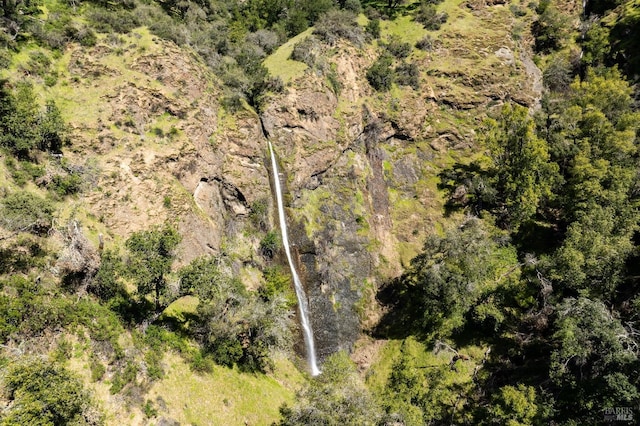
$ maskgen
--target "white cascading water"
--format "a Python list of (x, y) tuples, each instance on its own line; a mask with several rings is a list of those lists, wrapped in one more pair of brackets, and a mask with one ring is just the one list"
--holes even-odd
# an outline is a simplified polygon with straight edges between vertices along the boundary
[(308, 309), (308, 305), (305, 293), (293, 262), (289, 245), (286, 221), (278, 168), (275, 156), (271, 142), (268, 141), (271, 159), (273, 172), (279, 220), (283, 244), (294, 282), (295, 290), (299, 306), (301, 323), (303, 331), (303, 335), (309, 364), (312, 376), (317, 376), (320, 372), (317, 363), (314, 343), (313, 332), (309, 319)]

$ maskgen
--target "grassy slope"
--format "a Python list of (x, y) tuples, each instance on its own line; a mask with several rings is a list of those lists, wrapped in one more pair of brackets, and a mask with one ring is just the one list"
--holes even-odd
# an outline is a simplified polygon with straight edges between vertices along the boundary
[[(216, 425), (229, 425), (240, 424), (267, 425), (279, 419), (279, 408), (284, 402), (292, 404), (295, 392), (306, 379), (291, 362), (283, 358), (276, 359), (274, 371), (268, 375), (243, 373), (238, 370), (215, 366), (211, 373), (196, 374), (179, 355), (168, 353), (164, 361), (165, 376), (151, 386), (141, 398), (155, 402), (159, 397), (166, 402), (167, 410), (158, 414), (177, 419), (181, 424)], [(66, 122), (80, 123), (88, 129), (96, 129), (103, 121), (116, 136), (124, 139), (131, 136), (109, 122), (110, 111), (104, 109), (103, 99), (111, 94), (113, 88), (125, 81), (130, 81), (141, 87), (159, 90), (161, 83), (127, 67), (140, 55), (154, 52), (157, 46), (147, 28), (138, 28), (128, 35), (121, 35), (122, 51), (116, 50), (101, 57), (96, 57), (95, 62), (117, 72), (101, 75), (99, 85), (89, 77), (79, 76), (70, 71), (73, 60), (73, 50), (69, 49), (61, 54), (51, 52), (34, 45), (27, 46), (16, 55), (10, 68), (2, 71), (0, 77), (15, 81), (23, 79), (21, 67), (27, 63), (31, 52), (42, 51), (52, 60), (52, 69), (58, 73), (58, 83), (48, 88), (40, 78), (33, 79), (37, 98), (43, 105), (45, 100), (54, 99)], [(65, 338), (75, 343), (76, 351), (66, 365), (77, 373), (93, 391), (106, 415), (107, 425), (138, 424), (147, 423), (141, 405), (124, 403), (123, 395), (110, 395), (110, 377), (105, 377), (97, 382), (91, 383), (87, 354), (92, 349), (70, 335)], [(88, 210), (86, 197), (98, 195), (102, 188), (94, 188), (78, 197), (70, 197), (58, 206), (59, 223), (66, 223), (69, 217), (79, 220), (88, 236), (97, 247), (98, 233), (108, 234), (109, 230)], [(118, 169), (118, 164), (109, 164), (110, 159), (124, 155), (133, 148), (120, 143), (104, 155), (90, 154), (98, 163), (101, 173), (106, 174)], [(4, 163), (4, 155), (0, 153), (0, 187), (15, 189)], [(162, 117), (148, 124), (148, 128), (158, 127), (167, 133), (174, 123), (175, 117)], [(163, 142), (147, 133), (144, 145), (163, 152)], [(130, 336), (123, 336), (122, 342), (126, 351), (134, 351)], [(111, 248), (123, 242), (114, 234)], [(84, 150), (84, 156), (91, 150), (91, 146), (71, 148)], [(89, 141), (97, 135), (86, 132), (82, 135)], [(34, 184), (28, 184), (26, 189), (35, 190)], [(100, 36), (98, 43), (105, 42), (104, 37)]]
[[(273, 375), (251, 375), (217, 366), (212, 374), (199, 375), (192, 372), (180, 357), (170, 354), (166, 357), (167, 374), (165, 378), (155, 383), (145, 398), (153, 400), (160, 396), (167, 404), (170, 415), (182, 423), (201, 424), (242, 424), (245, 420), (251, 424), (268, 424), (278, 418), (278, 407), (284, 402), (292, 402), (295, 390), (305, 380), (291, 363), (279, 359)], [(43, 85), (37, 86), (41, 99), (54, 98), (67, 119), (92, 123), (97, 121), (100, 108), (100, 98), (109, 92), (109, 85), (94, 86), (87, 80), (84, 90), (72, 90), (65, 84), (71, 59), (68, 54), (54, 60), (61, 80), (55, 87), (47, 88)], [(462, 39), (483, 42), (483, 37), (507, 38), (509, 29), (503, 26), (486, 26), (475, 16), (460, 6), (460, 0), (447, 0), (437, 8), (449, 13), (449, 21), (440, 31), (432, 33), (435, 39), (442, 39), (446, 47), (452, 47)], [(313, 31), (309, 29), (285, 44), (266, 60), (265, 64), (272, 74), (288, 82), (302, 75), (307, 65), (288, 59), (294, 45)], [(423, 71), (423, 79), (430, 69), (447, 73), (463, 67), (469, 71), (482, 72), (482, 67), (476, 68), (475, 56), (468, 58), (454, 54), (438, 57), (414, 50), (413, 55), (418, 58), (432, 57), (433, 61)], [(386, 345), (373, 369), (368, 382), (373, 390), (382, 391), (399, 349), (401, 342), (391, 341)], [(392, 33), (413, 44), (428, 32), (405, 15), (382, 25), (382, 38), (387, 39)], [(442, 129), (474, 127), (474, 115), (441, 109), (433, 119), (433, 125)], [(420, 211), (421, 217), (440, 215), (442, 199), (426, 210), (413, 199), (404, 199), (394, 211), (394, 220), (398, 221), (410, 211)], [(434, 161), (432, 173), (421, 178), (417, 185), (424, 187), (438, 196), (435, 174), (441, 167), (452, 163), (459, 154), (454, 152), (445, 154)], [(416, 343), (412, 350), (418, 360), (425, 363), (446, 364), (450, 358), (444, 354), (435, 355)], [(132, 51), (120, 58), (108, 58), (107, 65), (127, 74), (113, 77), (113, 82), (128, 78), (144, 80), (144, 76), (133, 76), (121, 64), (137, 53)], [(135, 42), (138, 53), (153, 48), (150, 34), (144, 29), (138, 28)], [(140, 411), (134, 414), (110, 412), (109, 424), (129, 423), (134, 419), (141, 419)], [(441, 77), (426, 77), (430, 85), (450, 87), (463, 97), (468, 91)], [(410, 259), (422, 243), (415, 240), (400, 248), (405, 259)], [(508, 8), (503, 8), (497, 13), (495, 23), (507, 16)], [(6, 77), (17, 79), (19, 75), (15, 64)], [(481, 354), (483, 348), (469, 347), (458, 350)], [(18, 56), (16, 63), (27, 60), (26, 51)], [(404, 93), (396, 88), (391, 95), (400, 98)], [(468, 373), (465, 369), (464, 375), (452, 380), (468, 380)], [(166, 132), (171, 123), (162, 123), (160, 127)], [(495, 59), (489, 55), (486, 64), (490, 67)], [(500, 42), (491, 42), (491, 47), (500, 46)], [(406, 155), (401, 149), (395, 156)], [(391, 193), (392, 202), (398, 194)], [(0, 177), (3, 186), (7, 178)], [(385, 97), (380, 104), (388, 103)], [(148, 81), (152, 88), (155, 82)], [(95, 386), (108, 386), (104, 383)]]
[(260, 425), (268, 425), (280, 419), (278, 408), (284, 403), (291, 405), (294, 399), (294, 391), (304, 380), (300, 372), (288, 361), (282, 358), (276, 360), (276, 367), (273, 375), (250, 374), (242, 373), (237, 370), (216, 366), (210, 374), (202, 375), (192, 372), (180, 357), (170, 354), (164, 359), (168, 366), (168, 371), (164, 379), (153, 385), (148, 395), (151, 400), (161, 397), (166, 401), (170, 415), (182, 424), (207, 425), (239, 425), (243, 424)]
[(289, 40), (281, 46), (272, 54), (264, 60), (264, 65), (269, 71), (272, 76), (276, 77), (280, 77), (285, 84), (303, 75), (308, 66), (303, 63), (289, 59), (295, 45), (313, 33), (313, 27), (312, 27), (299, 34)]

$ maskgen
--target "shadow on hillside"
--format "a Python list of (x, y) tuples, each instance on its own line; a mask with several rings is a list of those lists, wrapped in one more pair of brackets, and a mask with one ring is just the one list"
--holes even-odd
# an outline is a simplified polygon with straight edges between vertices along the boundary
[(491, 199), (491, 189), (487, 186), (486, 181), (488, 174), (478, 163), (473, 162), (469, 164), (465, 164), (458, 162), (437, 174), (440, 181), (437, 186), (441, 190), (446, 193), (445, 216), (449, 216), (454, 213), (463, 209), (468, 208), (477, 216), (485, 208), (484, 204)]
[(388, 339), (401, 339), (411, 336), (415, 336), (422, 337), (424, 333), (419, 326), (421, 314), (420, 307), (417, 302), (418, 298), (415, 289), (410, 288), (402, 283), (401, 278), (396, 278), (382, 286), (378, 291), (376, 298), (381, 305), (385, 309), (385, 313), (382, 317), (377, 325), (372, 331), (373, 337)]
[(374, 9), (380, 13), (383, 19), (392, 19), (398, 16), (408, 15), (419, 7), (420, 2), (405, 2), (394, 0), (362, 0), (361, 3), (363, 11), (369, 8)]

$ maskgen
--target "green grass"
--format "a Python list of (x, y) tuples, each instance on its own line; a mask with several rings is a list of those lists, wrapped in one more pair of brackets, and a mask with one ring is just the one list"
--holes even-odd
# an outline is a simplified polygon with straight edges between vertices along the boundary
[(163, 315), (164, 316), (172, 317), (182, 322), (185, 321), (185, 314), (195, 314), (199, 301), (197, 297), (193, 296), (185, 296), (178, 299), (172, 303), (164, 310)]
[(268, 425), (280, 419), (279, 408), (283, 403), (293, 404), (295, 391), (304, 381), (302, 374), (296, 370), (292, 363), (282, 358), (276, 360), (275, 372), (271, 375), (241, 373), (236, 369), (215, 366), (210, 374), (198, 374), (191, 371), (188, 365), (177, 355), (168, 355), (164, 361), (170, 366), (164, 379), (153, 385), (147, 397), (153, 400), (159, 395), (165, 400), (171, 417), (182, 424), (205, 425)]
[[(113, 95), (113, 89), (126, 81), (135, 82), (139, 85), (159, 90), (163, 87), (161, 83), (151, 79), (143, 73), (131, 69), (131, 62), (142, 53), (153, 53), (159, 45), (153, 42), (153, 37), (145, 26), (137, 29), (128, 35), (123, 35), (123, 46), (128, 46), (122, 54), (116, 49), (91, 61), (98, 66), (104, 67), (105, 73), (97, 77), (87, 77), (69, 72), (69, 65), (73, 66), (73, 56), (74, 50), (68, 49), (54, 64), (59, 75), (58, 84), (50, 88), (42, 88), (41, 92), (46, 99), (53, 98), (60, 109), (64, 119), (70, 122), (80, 122), (85, 124), (89, 127), (97, 127), (96, 121), (110, 112), (103, 109), (106, 104), (104, 98)], [(134, 55), (127, 52), (128, 48), (139, 51)], [(106, 37), (101, 34), (98, 39), (98, 44)]]
[(425, 35), (429, 33), (420, 23), (414, 21), (411, 15), (398, 16), (399, 17), (392, 21), (381, 21), (381, 38), (388, 40), (391, 35), (397, 36), (404, 42), (408, 42), (413, 46), (418, 41), (422, 39)]
[(303, 63), (289, 59), (295, 45), (313, 33), (313, 28), (310, 28), (305, 31), (290, 39), (264, 60), (263, 65), (268, 69), (270, 74), (275, 77), (280, 77), (285, 84), (303, 75), (308, 66)]

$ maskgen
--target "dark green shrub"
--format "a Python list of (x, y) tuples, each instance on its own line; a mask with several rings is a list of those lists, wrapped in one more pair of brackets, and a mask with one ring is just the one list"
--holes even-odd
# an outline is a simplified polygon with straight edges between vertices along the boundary
[(415, 19), (416, 21), (422, 23), (425, 29), (434, 31), (439, 30), (442, 24), (446, 22), (448, 15), (446, 12), (437, 12), (436, 6), (433, 4), (421, 4), (421, 5), (416, 12)]
[(305, 12), (296, 8), (289, 11), (287, 18), (285, 22), (285, 29), (288, 36), (292, 37), (306, 30), (309, 26), (309, 21)]
[(214, 362), (211, 358), (207, 353), (199, 350), (193, 352), (189, 359), (189, 364), (192, 370), (198, 373), (208, 373), (213, 371)]
[(339, 96), (342, 89), (342, 84), (339, 79), (336, 67), (334, 63), (332, 63), (329, 69), (326, 73), (327, 83), (328, 81), (329, 86), (332, 90), (336, 96)]
[(48, 73), (51, 67), (51, 61), (49, 57), (42, 51), (38, 50), (30, 53), (29, 55), (29, 59), (26, 64), (25, 71), (38, 76), (43, 77)]
[(390, 89), (394, 78), (394, 73), (391, 67), (393, 60), (391, 56), (382, 54), (367, 71), (366, 75), (367, 79), (373, 88), (379, 91), (386, 91)]
[(295, 306), (296, 302), (296, 296), (292, 288), (290, 275), (280, 267), (275, 266), (264, 268), (263, 275), (265, 280), (264, 284), (259, 287), (258, 292), (261, 298), (267, 301), (275, 299), (279, 295), (283, 295), (291, 307)]
[(136, 381), (136, 377), (138, 369), (136, 365), (132, 362), (127, 362), (124, 368), (114, 374), (111, 385), (110, 389), (110, 393), (114, 395), (120, 392), (127, 385)]
[(58, 75), (56, 71), (46, 74), (43, 79), (45, 86), (50, 87), (52, 87), (56, 85), (58, 80)]
[(144, 406), (143, 405), (143, 410), (146, 418), (150, 419), (155, 417), (158, 415), (158, 411), (154, 406), (153, 402), (151, 400), (147, 400)]
[(263, 198), (255, 201), (251, 205), (251, 210), (249, 216), (251, 222), (257, 230), (261, 230), (265, 231), (269, 223), (268, 216), (268, 200)]
[(352, 13), (344, 10), (331, 10), (321, 16), (315, 26), (314, 34), (326, 42), (332, 45), (336, 43), (339, 39), (345, 39), (359, 46), (364, 45), (364, 35), (361, 29), (355, 20), (356, 16)]
[[(11, 54), (7, 51), (4, 50), (0, 51), (0, 69), (4, 69), (8, 68), (11, 64)], [(2, 46), (2, 41), (0, 36), (0, 46)]]
[(7, 228), (14, 231), (27, 231), (36, 234), (45, 234), (51, 227), (55, 208), (51, 202), (32, 193), (28, 192), (16, 192), (7, 195), (0, 203), (0, 223)]
[(543, 73), (543, 81), (546, 87), (553, 91), (562, 92), (568, 91), (570, 85), (573, 80), (573, 71), (567, 58), (562, 55), (554, 56)]
[(101, 380), (106, 372), (106, 369), (102, 362), (94, 356), (90, 361), (91, 381), (94, 382)]
[(362, 10), (362, 6), (360, 0), (341, 0), (340, 2), (342, 5), (343, 9), (344, 9), (351, 12), (355, 14), (359, 14)]
[(568, 39), (570, 26), (568, 17), (554, 7), (550, 6), (545, 8), (536, 21), (532, 25), (532, 32), (535, 37), (535, 47), (537, 52), (548, 52), (561, 49), (566, 43)]
[(114, 298), (119, 294), (125, 294), (124, 286), (119, 279), (122, 269), (122, 262), (118, 254), (110, 250), (106, 250), (101, 253), (100, 266), (94, 278), (88, 285), (87, 290), (103, 301), (108, 301)]
[(151, 350), (147, 350), (144, 357), (146, 368), (147, 377), (151, 380), (156, 380), (160, 379), (164, 376), (164, 372), (161, 363), (163, 355), (163, 351), (159, 348), (155, 348)]
[(187, 41), (186, 34), (188, 34), (188, 30), (181, 24), (177, 23), (170, 18), (166, 16), (148, 26), (152, 33), (163, 39), (172, 41), (179, 45), (184, 45)]
[(402, 42), (400, 38), (396, 36), (397, 37), (391, 37), (390, 41), (385, 45), (386, 50), (392, 55), (398, 59), (402, 59), (407, 57), (411, 54), (412, 48), (410, 44), (406, 42)]
[(243, 98), (241, 94), (237, 92), (232, 92), (222, 98), (221, 103), (225, 110), (232, 113), (239, 111), (243, 109), (245, 105), (243, 102)]
[(434, 46), (434, 42), (433, 38), (429, 35), (427, 35), (417, 42), (416, 43), (416, 48), (417, 48), (424, 51), (430, 51), (432, 50)]
[(44, 266), (47, 254), (46, 250), (42, 247), (40, 240), (36, 237), (28, 235), (18, 236), (16, 240), (0, 248), (0, 274), (13, 273), (27, 273), (33, 268), (40, 268)]
[(78, 31), (75, 39), (83, 46), (88, 47), (94, 46), (97, 42), (97, 36), (93, 30), (87, 27), (83, 26)]
[(267, 55), (272, 53), (280, 44), (280, 40), (277, 33), (270, 30), (262, 29), (252, 33), (248, 34), (246, 38), (247, 42), (255, 45), (261, 48)]
[(276, 77), (271, 77), (271, 76), (266, 79), (265, 84), (265, 91), (271, 92), (274, 93), (282, 93), (284, 90), (284, 83), (282, 79), (278, 76)]
[(335, 5), (334, 0), (299, 0), (299, 6), (305, 13), (311, 24), (317, 23), (320, 19), (321, 21), (323, 15), (332, 11)]
[(35, 148), (40, 138), (38, 122), (39, 116), (38, 106), (32, 85), (28, 83), (19, 83), (13, 91), (4, 83), (0, 89), (0, 145), (7, 147), (13, 154), (19, 158), (24, 159), (29, 158), (32, 149)]
[(365, 29), (366, 33), (370, 35), (373, 39), (378, 39), (380, 36), (381, 29), (380, 24), (380, 19), (376, 18), (374, 19), (370, 19)]
[(16, 184), (23, 186), (29, 181), (33, 181), (41, 177), (45, 174), (45, 167), (28, 161), (20, 161), (16, 162), (12, 157), (5, 157), (5, 164), (10, 172)]
[(63, 363), (71, 357), (71, 352), (73, 348), (73, 344), (63, 337), (57, 343), (57, 345), (51, 356), (52, 360)]
[(321, 47), (317, 39), (313, 36), (309, 36), (304, 39), (296, 44), (295, 44), (291, 54), (290, 59), (305, 63), (307, 65), (312, 68), (316, 65), (316, 62), (321, 52), (320, 51)]
[[(87, 16), (93, 27), (96, 31), (106, 33), (117, 32), (115, 33), (125, 34), (138, 27), (141, 23), (137, 16), (131, 11), (122, 9), (111, 11), (104, 9), (97, 8), (90, 11)], [(163, 37), (157, 31), (160, 26), (167, 25), (171, 26), (171, 19), (165, 16), (164, 22), (157, 22), (154, 27), (153, 33)]]
[(403, 62), (396, 67), (395, 74), (396, 84), (402, 85), (409, 86), (417, 90), (419, 87), (419, 71), (418, 66), (414, 63), (409, 63)]
[(526, 15), (528, 10), (524, 7), (520, 5), (512, 4), (509, 8), (513, 15), (517, 17), (522, 17)]
[(270, 230), (260, 242), (260, 251), (262, 255), (269, 258), (273, 257), (280, 247), (281, 243), (280, 244), (280, 239), (277, 232), (271, 231)]
[(39, 114), (38, 121), (40, 137), (38, 144), (38, 148), (42, 151), (48, 151), (54, 153), (60, 153), (62, 148), (63, 143), (67, 140), (67, 126), (63, 119), (59, 109), (53, 100), (47, 100), (44, 111)]
[(48, 185), (48, 189), (49, 189), (59, 196), (62, 197), (79, 193), (82, 187), (83, 181), (82, 177), (78, 174), (71, 173), (66, 175), (56, 175), (52, 177), (52, 182)]
[(7, 398), (11, 402), (7, 410), (3, 414), (3, 424), (10, 425), (16, 425), (37, 424), (41, 425), (86, 424), (85, 415), (91, 408), (90, 398), (79, 379), (74, 376), (62, 366), (38, 359), (26, 359), (16, 363), (11, 363), (5, 370), (3, 376), (3, 383)]
[(211, 344), (210, 351), (214, 360), (217, 364), (229, 367), (239, 363), (243, 355), (243, 351), (242, 344), (237, 340), (233, 338), (218, 338)]

